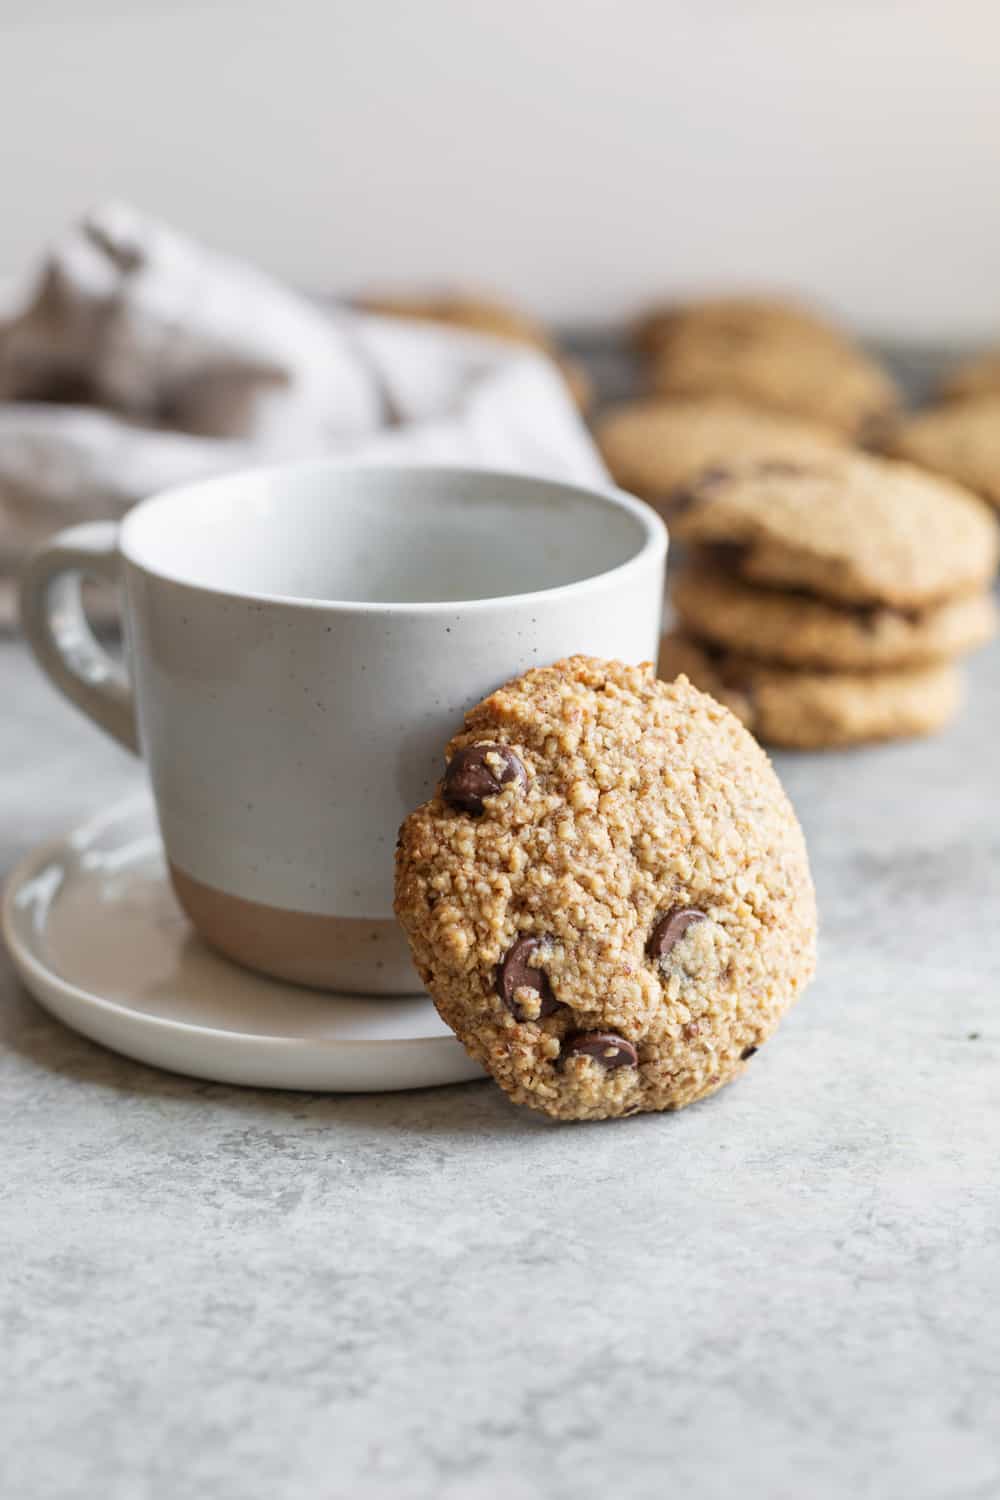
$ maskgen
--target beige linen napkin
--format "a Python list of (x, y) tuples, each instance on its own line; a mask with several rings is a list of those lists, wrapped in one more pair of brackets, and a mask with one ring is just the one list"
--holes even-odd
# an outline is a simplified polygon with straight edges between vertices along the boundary
[(27, 548), (62, 524), (124, 512), (135, 501), (164, 488), (238, 467), (329, 454), (387, 462), (427, 462), (498, 467), (588, 483), (607, 483), (607, 476), (554, 368), (544, 356), (502, 341), (315, 305), (253, 268), (210, 250), (124, 204), (110, 204), (91, 214), (57, 243), (0, 325), (0, 574), (8, 575), (6, 594), (0, 589), (0, 619), (12, 613), (11, 574)]

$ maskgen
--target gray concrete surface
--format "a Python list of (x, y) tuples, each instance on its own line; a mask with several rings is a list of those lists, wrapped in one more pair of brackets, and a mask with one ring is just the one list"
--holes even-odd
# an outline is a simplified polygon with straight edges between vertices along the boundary
[[(589, 1500), (606, 1497), (772, 1500), (970, 1500), (1000, 1495), (1000, 818), (1000, 650), (975, 662), (970, 708), (952, 732), (924, 743), (778, 762), (808, 833), (824, 921), (820, 978), (742, 1082), (687, 1113), (594, 1126), (555, 1126), (515, 1109), (488, 1083), (393, 1097), (317, 1097), (234, 1090), (162, 1075), (99, 1050), (47, 1018), (20, 989), (0, 956), (0, 1488), (4, 1500), (493, 1500)], [(137, 782), (138, 769), (53, 697), (15, 645), (0, 645), (0, 860), (3, 865)]]

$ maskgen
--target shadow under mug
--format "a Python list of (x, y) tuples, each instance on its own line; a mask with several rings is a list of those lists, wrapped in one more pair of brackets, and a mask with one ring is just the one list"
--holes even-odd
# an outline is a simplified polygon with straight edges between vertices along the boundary
[[(112, 736), (147, 760), (170, 873), (179, 902), (204, 939), (243, 965), (294, 982), (357, 994), (412, 993), (422, 988), (393, 915), (393, 853), (398, 826), (410, 810), (431, 795), (442, 771), (444, 747), (470, 706), (512, 675), (575, 653), (653, 661), (658, 649), (667, 536), (653, 510), (620, 492), (482, 470), (387, 467), (323, 461), (226, 476), (174, 490), (139, 504), (123, 522), (77, 526), (56, 536), (28, 562), (20, 588), (24, 631), (40, 664), (60, 690)], [(93, 637), (82, 606), (81, 584), (88, 575), (122, 582), (127, 669), (114, 662)]]

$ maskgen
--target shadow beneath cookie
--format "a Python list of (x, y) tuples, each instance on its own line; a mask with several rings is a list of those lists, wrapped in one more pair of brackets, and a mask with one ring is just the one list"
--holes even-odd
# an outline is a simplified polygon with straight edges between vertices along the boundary
[(171, 1105), (186, 1114), (194, 1106), (274, 1127), (284, 1121), (330, 1128), (344, 1126), (352, 1131), (449, 1137), (530, 1135), (565, 1128), (528, 1110), (516, 1108), (488, 1079), (427, 1089), (382, 1093), (320, 1094), (218, 1084), (152, 1068), (93, 1043), (51, 1017), (12, 979), (0, 1001), (0, 1047), (53, 1076), (69, 1080), (84, 1088), (105, 1090), (122, 1098), (157, 1100), (169, 1112)]

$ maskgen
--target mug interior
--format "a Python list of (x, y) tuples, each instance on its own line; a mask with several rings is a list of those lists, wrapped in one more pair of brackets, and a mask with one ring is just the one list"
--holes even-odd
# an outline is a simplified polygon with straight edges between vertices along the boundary
[(140, 505), (123, 523), (122, 552), (136, 565), (187, 584), (237, 594), (323, 603), (369, 604), (454, 602), (522, 595), (571, 585), (622, 566), (656, 543), (662, 524), (642, 503), (619, 494), (523, 476), (464, 469), (366, 467), (326, 461), (215, 479), (176, 490)]

